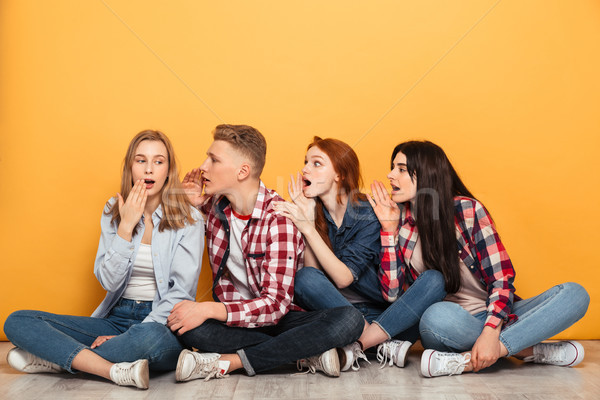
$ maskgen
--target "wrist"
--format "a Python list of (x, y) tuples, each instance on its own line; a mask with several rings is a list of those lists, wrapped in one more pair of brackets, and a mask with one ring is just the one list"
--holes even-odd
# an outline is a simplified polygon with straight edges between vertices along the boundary
[(224, 304), (219, 302), (209, 302), (210, 306), (209, 313), (208, 312), (209, 316), (210, 319), (214, 319), (219, 321), (223, 321), (223, 322), (227, 320), (227, 310)]

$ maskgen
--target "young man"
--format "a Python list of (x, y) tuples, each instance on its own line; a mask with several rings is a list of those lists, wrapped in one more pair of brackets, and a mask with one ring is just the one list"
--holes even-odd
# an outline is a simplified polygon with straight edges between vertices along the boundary
[(166, 325), (179, 336), (187, 346), (197, 348), (199, 352), (183, 351), (179, 358), (176, 373), (176, 381), (186, 381), (201, 378), (222, 377), (228, 372), (243, 368), (251, 376), (300, 359), (299, 365), (313, 372), (319, 370), (330, 376), (340, 376), (339, 359), (335, 349), (353, 342), (360, 336), (364, 323), (361, 314), (352, 306), (306, 313), (292, 303), (295, 271), (302, 263), (304, 244), (301, 235), (292, 222), (274, 211), (271, 202), (283, 200), (275, 192), (266, 188), (260, 180), (266, 157), (266, 142), (261, 133), (253, 127), (242, 125), (220, 125), (215, 128), (213, 142), (201, 167), (187, 174), (183, 182), (193, 203), (200, 208), (206, 216), (206, 229), (208, 253), (213, 273), (213, 296), (216, 302), (203, 302), (183, 301), (174, 306)]

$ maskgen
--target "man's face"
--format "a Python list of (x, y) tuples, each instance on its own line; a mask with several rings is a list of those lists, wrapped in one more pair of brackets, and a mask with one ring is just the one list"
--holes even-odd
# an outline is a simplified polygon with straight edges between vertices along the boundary
[(202, 174), (204, 189), (204, 193), (210, 195), (223, 195), (230, 194), (232, 189), (236, 188), (238, 184), (238, 174), (243, 163), (243, 158), (229, 143), (221, 140), (217, 140), (212, 143), (207, 152), (207, 158), (200, 167)]

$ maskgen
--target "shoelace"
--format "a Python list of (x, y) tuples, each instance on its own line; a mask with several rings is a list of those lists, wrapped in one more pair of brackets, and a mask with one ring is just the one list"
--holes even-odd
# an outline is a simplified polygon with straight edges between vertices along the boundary
[(357, 345), (352, 347), (353, 357), (352, 367), (351, 365), (352, 370), (356, 371), (360, 370), (359, 359), (363, 359), (365, 361), (369, 364), (370, 364), (370, 362), (363, 351), (360, 347), (360, 345), (356, 344)]
[(206, 377), (204, 379), (206, 382), (212, 378), (224, 378), (230, 376), (227, 374), (222, 374), (218, 364), (218, 359), (206, 358), (202, 357), (199, 361), (197, 358), (197, 362), (195, 367), (191, 374), (191, 375), (202, 374), (206, 374)]
[[(293, 375), (301, 375), (311, 373), (315, 374), (317, 370), (324, 370), (321, 360), (320, 356), (318, 357), (311, 357), (307, 359), (297, 360), (297, 368), (300, 372)], [(302, 372), (303, 367), (307, 367), (309, 370)]]
[(401, 343), (393, 341), (388, 341), (383, 343), (378, 347), (377, 354), (377, 359), (380, 363), (380, 368), (383, 368), (386, 364), (389, 359), (389, 366), (392, 366), (394, 362), (397, 357), (397, 350)]
[(133, 375), (133, 369), (131, 366), (127, 368), (123, 367), (120, 365), (116, 364), (116, 368), (117, 370), (115, 374), (116, 382), (119, 385), (131, 384), (135, 384), (135, 381)]
[(44, 360), (38, 357), (35, 357), (35, 358), (31, 363), (30, 365), (35, 366), (39, 366), (50, 369), (55, 370), (57, 366), (57, 365), (49, 361)]
[(459, 354), (445, 355), (438, 353), (436, 357), (449, 357), (450, 359), (445, 363), (445, 367), (435, 372), (444, 374), (448, 374), (450, 376), (457, 374), (461, 374), (465, 367), (471, 359), (471, 354), (467, 353), (464, 355)]

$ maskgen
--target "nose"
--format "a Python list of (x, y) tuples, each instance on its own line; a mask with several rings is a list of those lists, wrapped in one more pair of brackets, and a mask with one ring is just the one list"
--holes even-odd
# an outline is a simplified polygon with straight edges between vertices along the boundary
[(301, 171), (303, 175), (307, 172), (308, 172), (309, 168), (308, 169), (308, 164), (305, 164), (303, 168), (302, 167)]
[(149, 174), (153, 172), (153, 164), (154, 163), (148, 162), (146, 166), (146, 174)]
[(393, 170), (389, 172), (386, 177), (387, 179), (391, 179), (394, 177), (392, 176)]
[(206, 171), (208, 162), (208, 157), (207, 160), (206, 158), (202, 164), (201, 163), (200, 169), (203, 174)]

